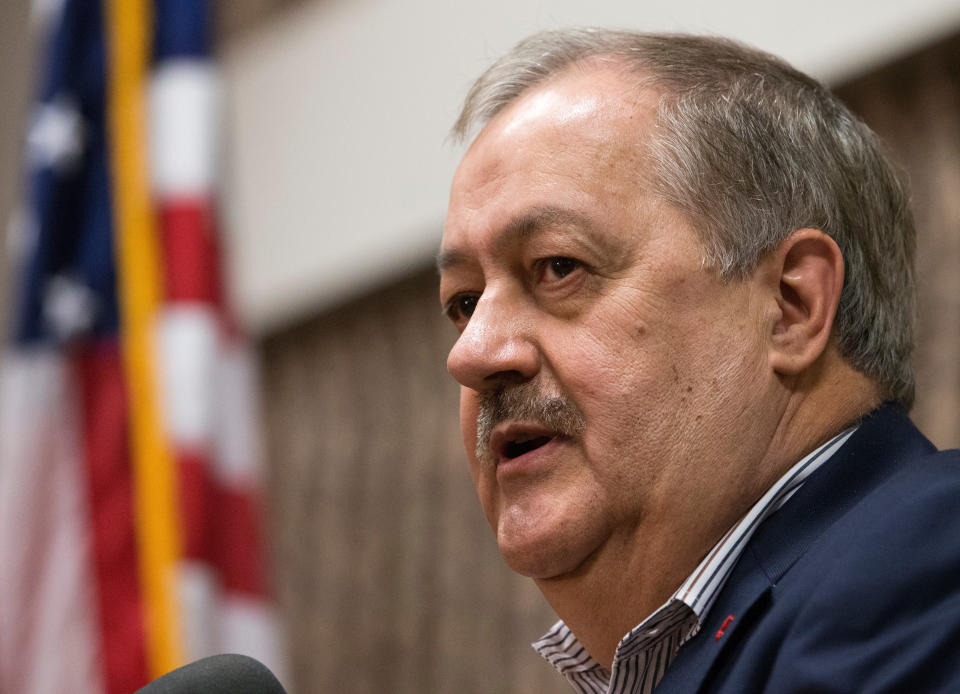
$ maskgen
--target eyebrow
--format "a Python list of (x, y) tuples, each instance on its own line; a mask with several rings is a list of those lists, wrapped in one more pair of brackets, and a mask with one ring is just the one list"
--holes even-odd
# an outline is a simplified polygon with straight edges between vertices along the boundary
[[(510, 220), (500, 233), (496, 241), (496, 246), (501, 247), (510, 243), (521, 242), (530, 238), (549, 228), (566, 227), (574, 227), (586, 230), (595, 226), (594, 222), (584, 215), (571, 209), (551, 205), (537, 207)], [(437, 254), (436, 260), (437, 272), (441, 273), (448, 269), (469, 263), (470, 255), (457, 249), (441, 249)]]

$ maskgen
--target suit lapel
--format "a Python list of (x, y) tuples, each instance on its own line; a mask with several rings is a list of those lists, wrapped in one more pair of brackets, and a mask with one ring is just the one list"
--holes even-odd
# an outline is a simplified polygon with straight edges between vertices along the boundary
[(711, 669), (740, 630), (747, 629), (768, 609), (771, 594), (776, 584), (803, 555), (821, 534), (871, 491), (901, 468), (903, 464), (936, 449), (912, 424), (898, 405), (888, 403), (862, 421), (858, 430), (850, 439), (824, 466), (816, 470), (785, 506), (764, 522), (754, 535), (706, 618), (699, 634), (684, 645), (656, 690), (656, 694), (691, 694), (700, 690)]
[(907, 463), (937, 450), (914, 426), (897, 404), (886, 404), (861, 421), (860, 427), (845, 445), (822, 467), (813, 473), (790, 501), (763, 524), (751, 540), (750, 546), (763, 569), (775, 584), (824, 532), (868, 494), (896, 473)]
[(766, 609), (772, 585), (748, 547), (740, 559), (726, 586), (705, 618), (700, 632), (683, 646), (661, 682), (656, 688), (656, 694), (690, 694), (699, 691), (713, 664), (729, 644), (733, 643), (738, 630), (749, 627), (750, 622)]

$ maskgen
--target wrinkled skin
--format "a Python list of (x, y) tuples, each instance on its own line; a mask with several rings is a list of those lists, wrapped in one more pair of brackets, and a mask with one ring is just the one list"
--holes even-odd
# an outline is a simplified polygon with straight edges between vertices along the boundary
[[(479, 498), (505, 559), (514, 570), (543, 581), (589, 572), (597, 564), (621, 569), (607, 574), (639, 578), (664, 567), (659, 558), (677, 550), (703, 553), (770, 481), (752, 473), (751, 464), (761, 459), (777, 425), (769, 403), (776, 400), (776, 382), (767, 362), (767, 340), (777, 307), (753, 280), (723, 284), (703, 262), (703, 251), (689, 222), (648, 192), (643, 144), (653, 124), (654, 94), (640, 101), (614, 69), (570, 70), (517, 99), (484, 128), (463, 159), (453, 182), (441, 253), (441, 300), (461, 333), (448, 358), (448, 370), (461, 384), (461, 428)], [(481, 462), (475, 452), (479, 394), (530, 382), (544, 395), (563, 395), (584, 415), (584, 429), (512, 459), (492, 450), (490, 462)], [(502, 422), (502, 440), (546, 434), (536, 422)], [(685, 549), (688, 535), (699, 545)]]

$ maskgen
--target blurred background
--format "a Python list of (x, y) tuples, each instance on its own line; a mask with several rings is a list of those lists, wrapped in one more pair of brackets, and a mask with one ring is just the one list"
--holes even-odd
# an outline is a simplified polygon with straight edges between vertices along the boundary
[[(259, 522), (227, 520), (224, 532), (243, 546), (265, 542), (257, 561), (267, 567), (263, 584), (231, 583), (230, 570), (197, 554), (189, 581), (179, 572), (174, 587), (142, 588), (143, 600), (168, 607), (121, 624), (144, 631), (140, 667), (129, 669), (94, 634), (111, 620), (92, 592), (109, 569), (99, 568), (74, 597), (79, 606), (98, 602), (87, 631), (75, 634), (84, 688), (33, 672), (48, 656), (69, 664), (72, 656), (54, 626), (33, 627), (30, 600), (8, 594), (62, 570), (53, 559), (34, 561), (51, 530), (18, 553), (1, 550), (0, 601), (20, 605), (0, 609), (0, 691), (115, 691), (233, 641), (177, 635), (191, 628), (191, 610), (212, 595), (252, 594), (272, 607), (246, 609), (243, 619), (202, 612), (229, 633), (255, 632), (250, 651), (276, 668), (291, 692), (563, 692), (567, 685), (527, 646), (555, 620), (532, 583), (513, 575), (501, 561), (468, 477), (457, 425), (457, 389), (443, 366), (455, 332), (440, 315), (433, 259), (443, 225), (449, 181), (463, 149), (445, 137), (472, 79), (517, 40), (536, 30), (579, 24), (724, 34), (778, 54), (827, 83), (886, 140), (894, 158), (909, 173), (920, 234), (918, 384), (914, 420), (939, 447), (960, 446), (960, 0), (814, 0), (804, 3), (598, 0), (594, 2), (519, 0), (469, 3), (429, 0), (223, 0), (209, 7), (206, 24), (204, 63), (217, 77), (205, 82), (219, 107), (201, 135), (219, 143), (200, 191), (217, 218), (223, 294), (212, 301), (222, 344), (244, 340), (248, 405), (241, 438), (260, 472), (244, 472), (240, 505), (261, 510)], [(42, 17), (56, 16), (61, 1), (4, 0), (0, 9), (0, 221), (23, 225), (28, 133), (36, 131), (38, 85), (50, 55)], [(219, 528), (233, 489), (221, 476), (193, 515), (184, 510), (196, 446), (179, 444), (174, 430), (170, 466), (181, 546), (189, 549), (192, 523)], [(0, 542), (33, 537), (52, 511), (36, 513), (42, 480), (26, 494), (10, 448), (0, 462), (0, 500), (35, 510), (0, 515)], [(16, 325), (23, 247), (16, 233), (1, 249), (4, 325)], [(173, 339), (186, 354), (208, 353), (206, 368), (221, 359), (208, 343), (190, 337)], [(146, 481), (133, 472), (129, 519), (137, 527)], [(199, 300), (160, 298), (168, 316)], [(22, 340), (0, 356), (5, 369), (25, 350)], [(126, 543), (144, 542), (151, 532), (133, 529)], [(156, 623), (179, 613), (165, 638)], [(189, 14), (203, 3), (165, 3)], [(66, 352), (77, 349), (73, 339), (52, 341)], [(36, 565), (26, 579), (19, 570), (26, 560)], [(65, 435), (54, 422), (45, 437)], [(22, 411), (15, 393), (3, 401)], [(213, 414), (229, 406), (211, 398)], [(198, 43), (186, 52), (199, 60)]]

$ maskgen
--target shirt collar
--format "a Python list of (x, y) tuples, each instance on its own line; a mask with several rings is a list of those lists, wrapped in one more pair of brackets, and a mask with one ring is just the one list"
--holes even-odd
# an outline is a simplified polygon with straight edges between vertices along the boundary
[[(812, 473), (830, 459), (856, 430), (856, 425), (840, 433), (804, 457), (779, 478), (736, 524), (723, 536), (669, 600), (649, 617), (623, 637), (617, 648), (613, 663), (613, 673), (620, 662), (654, 646), (663, 646), (661, 636), (670, 632), (667, 645), (671, 651), (656, 659), (661, 665), (657, 681), (681, 645), (697, 633), (750, 539), (762, 522), (785, 504)], [(610, 682), (611, 672), (599, 665), (585, 650), (564, 622), (560, 620), (539, 640), (531, 645), (580, 691), (601, 691), (592, 687)]]

